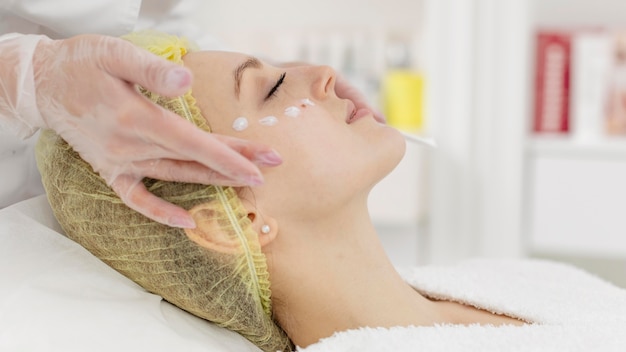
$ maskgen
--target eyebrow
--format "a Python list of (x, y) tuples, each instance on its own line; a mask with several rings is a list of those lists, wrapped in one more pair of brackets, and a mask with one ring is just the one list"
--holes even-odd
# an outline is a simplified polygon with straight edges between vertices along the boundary
[(234, 70), (235, 86), (235, 92), (238, 99), (239, 97), (241, 84), (241, 80), (244, 72), (247, 68), (262, 68), (262, 63), (256, 58), (252, 57), (248, 57), (248, 59), (240, 65)]

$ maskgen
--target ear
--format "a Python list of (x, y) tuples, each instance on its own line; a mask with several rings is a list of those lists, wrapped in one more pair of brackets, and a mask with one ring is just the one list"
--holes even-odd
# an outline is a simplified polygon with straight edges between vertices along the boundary
[[(254, 206), (247, 201), (242, 200), (242, 202), (250, 220), (252, 229), (256, 232), (260, 246), (263, 247), (268, 244), (272, 242), (277, 237), (278, 233), (278, 224), (276, 220), (272, 217), (262, 213)], [(262, 230), (264, 225), (269, 227), (269, 232), (265, 233)]]
[(218, 202), (207, 202), (195, 206), (188, 211), (196, 223), (196, 228), (188, 228), (184, 230), (189, 239), (202, 247), (222, 253), (231, 254), (235, 253), (237, 249), (237, 244), (224, 230), (220, 225), (217, 216), (222, 213), (213, 207), (219, 206)]

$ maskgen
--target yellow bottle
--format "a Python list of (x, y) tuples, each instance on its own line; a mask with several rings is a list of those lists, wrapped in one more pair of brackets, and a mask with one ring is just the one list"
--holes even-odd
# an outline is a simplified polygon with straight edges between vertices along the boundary
[(419, 73), (406, 69), (399, 68), (390, 70), (385, 77), (382, 84), (382, 94), (381, 94), (383, 110), (387, 118), (388, 124), (398, 129), (410, 132), (421, 132), (424, 126), (424, 88), (425, 84), (423, 75)]

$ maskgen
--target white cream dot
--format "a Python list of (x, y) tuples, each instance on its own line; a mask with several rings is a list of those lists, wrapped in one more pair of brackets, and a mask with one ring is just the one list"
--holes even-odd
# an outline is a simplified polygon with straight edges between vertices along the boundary
[(308, 98), (305, 98), (301, 100), (301, 103), (306, 104), (304, 105), (315, 106), (315, 103)]
[(278, 123), (278, 119), (274, 116), (268, 116), (259, 120), (259, 122), (261, 125), (268, 126), (272, 126), (277, 124)]
[(242, 131), (246, 129), (248, 126), (248, 121), (246, 117), (239, 117), (235, 119), (232, 126), (234, 130), (238, 131)]
[(298, 107), (294, 106), (289, 106), (291, 107), (286, 108), (284, 112), (286, 116), (295, 117), (299, 116), (300, 112), (300, 110)]

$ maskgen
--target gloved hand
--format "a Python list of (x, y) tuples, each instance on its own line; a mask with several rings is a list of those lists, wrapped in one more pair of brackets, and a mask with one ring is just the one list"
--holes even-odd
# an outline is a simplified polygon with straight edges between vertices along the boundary
[[(275, 166), (282, 162), (277, 153), (268, 147), (238, 139), (205, 133), (184, 119), (148, 101), (135, 90), (135, 83), (161, 95), (171, 97), (181, 95), (191, 87), (192, 75), (188, 69), (162, 59), (121, 39), (96, 35), (86, 35), (55, 41), (41, 36), (33, 49), (32, 66), (23, 64), (27, 54), (19, 53), (22, 65), (15, 64), (14, 70), (32, 70), (13, 73), (0, 69), (0, 115), (7, 115), (6, 111), (13, 109), (13, 118), (20, 119), (30, 127), (47, 127), (53, 129), (71, 145), (113, 189), (128, 206), (158, 222), (177, 227), (195, 227), (193, 220), (186, 210), (169, 203), (148, 192), (141, 181), (145, 177), (171, 181), (240, 186), (261, 184), (263, 179), (257, 166)], [(20, 107), (20, 96), (35, 95), (38, 110)], [(34, 72), (34, 91), (28, 91), (29, 74), (24, 72)], [(6, 53), (4, 44), (1, 51), (3, 60)]]

